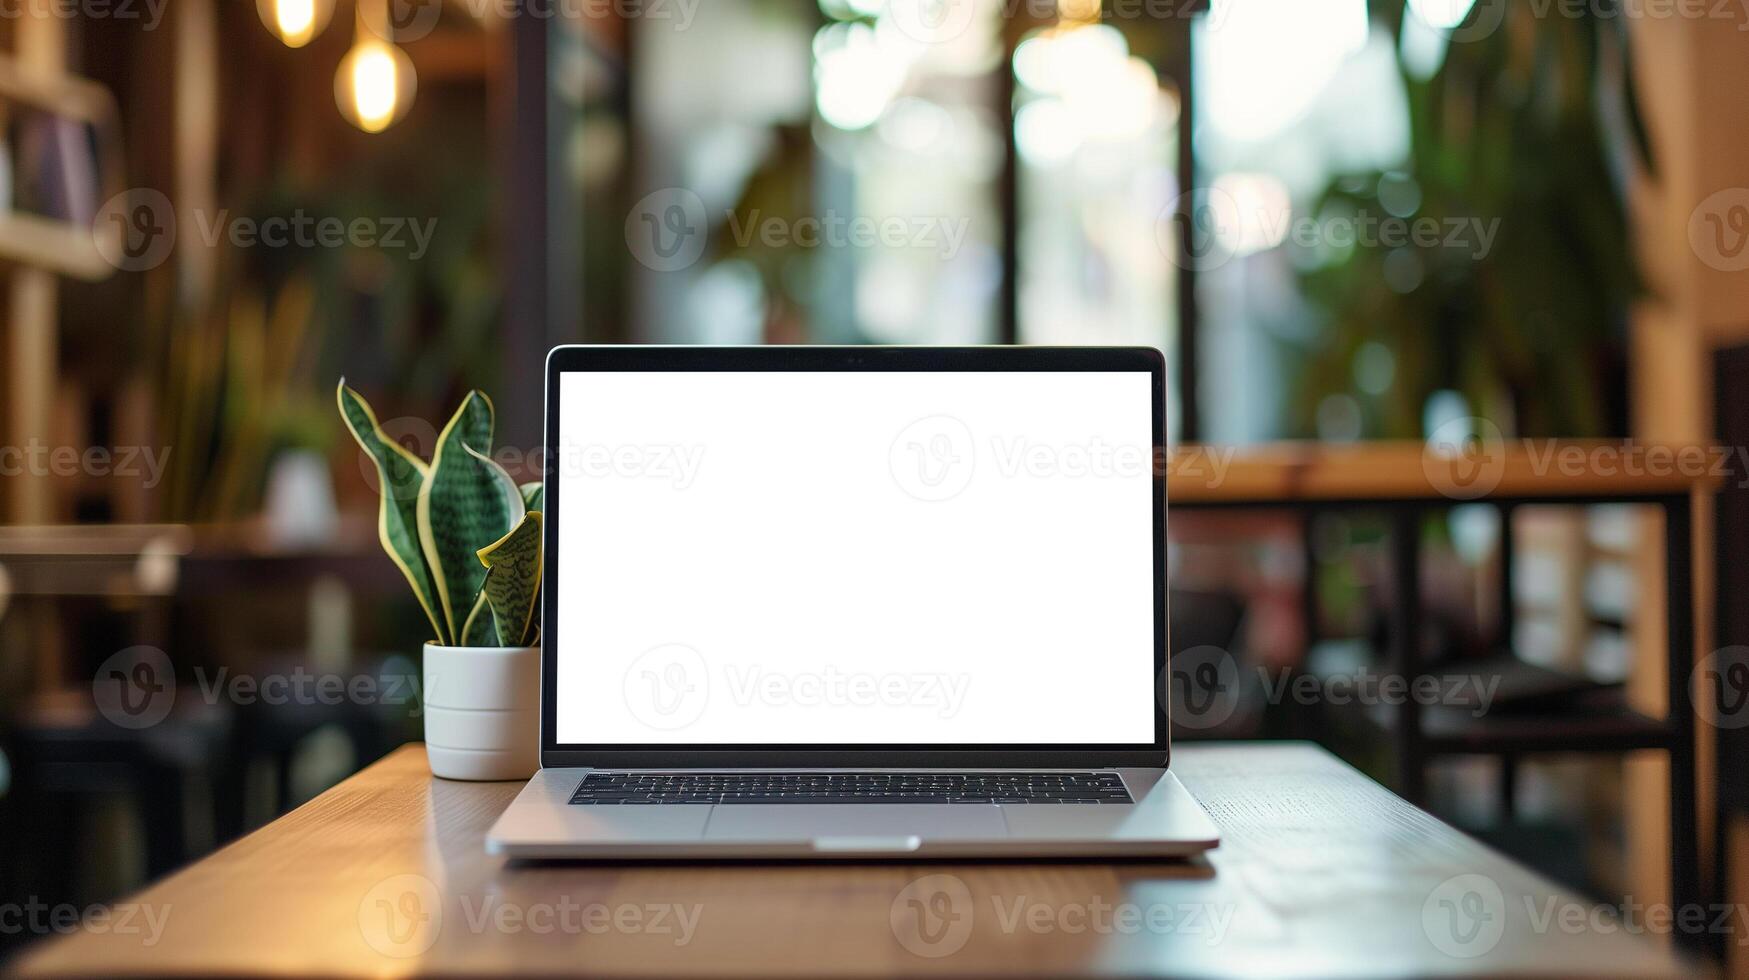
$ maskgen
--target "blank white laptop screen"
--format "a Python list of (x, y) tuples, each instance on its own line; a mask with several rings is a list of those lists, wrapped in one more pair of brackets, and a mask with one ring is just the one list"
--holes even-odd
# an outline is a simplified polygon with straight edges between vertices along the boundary
[(1148, 744), (1156, 736), (1151, 377), (1147, 372), (622, 372), (563, 372), (559, 380), (557, 589), (556, 737), (559, 743), (601, 745)]

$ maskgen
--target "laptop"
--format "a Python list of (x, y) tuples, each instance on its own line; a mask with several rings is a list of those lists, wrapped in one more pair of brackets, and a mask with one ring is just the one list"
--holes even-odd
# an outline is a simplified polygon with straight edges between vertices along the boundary
[(565, 347), (551, 351), (547, 364), (541, 768), (488, 833), (490, 852), (524, 858), (692, 859), (1185, 856), (1217, 846), (1219, 831), (1168, 768), (1164, 358), (1152, 348)]

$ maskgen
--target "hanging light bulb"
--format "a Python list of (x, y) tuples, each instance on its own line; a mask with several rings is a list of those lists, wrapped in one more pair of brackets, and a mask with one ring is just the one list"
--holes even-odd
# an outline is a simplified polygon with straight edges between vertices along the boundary
[(360, 31), (353, 47), (340, 64), (335, 81), (335, 95), (339, 110), (351, 123), (367, 133), (381, 132), (405, 116), (413, 101), (416, 79), (412, 62), (403, 51), (366, 31)]
[(325, 29), (334, 11), (335, 0), (257, 0), (258, 13), (264, 25), (288, 47), (299, 48), (309, 43)]
[[(335, 96), (341, 114), (366, 133), (380, 133), (405, 116), (413, 100), (417, 80), (412, 62), (402, 50), (388, 40), (388, 0), (379, 0), (374, 5), (367, 0), (358, 0), (355, 12), (354, 45), (341, 62), (335, 78)], [(372, 28), (373, 14), (381, 28)]]

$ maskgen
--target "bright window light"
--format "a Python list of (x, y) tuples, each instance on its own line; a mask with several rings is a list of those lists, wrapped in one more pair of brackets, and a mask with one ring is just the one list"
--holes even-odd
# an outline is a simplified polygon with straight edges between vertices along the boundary
[(1416, 16), (1430, 26), (1443, 30), (1451, 30), (1461, 25), (1474, 4), (1476, 0), (1409, 0), (1409, 7)]
[(1262, 141), (1284, 130), (1304, 116), (1347, 59), (1365, 46), (1370, 29), (1365, 0), (1215, 0), (1199, 35), (1201, 50), (1197, 65), (1204, 75), (1211, 102), (1208, 123), (1231, 139), (1243, 142)]

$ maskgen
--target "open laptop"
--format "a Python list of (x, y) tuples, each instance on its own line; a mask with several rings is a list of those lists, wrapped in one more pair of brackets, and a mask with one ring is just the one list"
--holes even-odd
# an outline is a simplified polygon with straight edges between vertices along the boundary
[(541, 769), (489, 832), (489, 851), (526, 858), (795, 858), (1186, 855), (1217, 846), (1218, 830), (1168, 769), (1163, 356), (1148, 348), (575, 347), (555, 348), (547, 362)]

